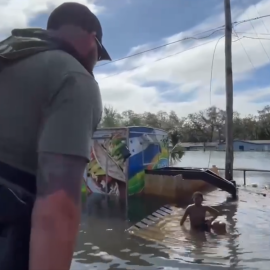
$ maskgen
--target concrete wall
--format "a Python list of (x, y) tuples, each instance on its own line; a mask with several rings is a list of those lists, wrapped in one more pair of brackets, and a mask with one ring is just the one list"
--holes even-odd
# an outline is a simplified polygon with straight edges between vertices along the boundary
[[(234, 141), (234, 151), (270, 151), (270, 144), (259, 144), (242, 141)], [(217, 150), (225, 151), (225, 144), (220, 144), (219, 146), (218, 144)]]
[(192, 195), (195, 191), (200, 191), (205, 188), (209, 186), (208, 183), (201, 180), (184, 180), (181, 175), (172, 176), (164, 175), (157, 175), (145, 174), (145, 181), (144, 194), (157, 196), (174, 200), (184, 200), (188, 198), (190, 199)]

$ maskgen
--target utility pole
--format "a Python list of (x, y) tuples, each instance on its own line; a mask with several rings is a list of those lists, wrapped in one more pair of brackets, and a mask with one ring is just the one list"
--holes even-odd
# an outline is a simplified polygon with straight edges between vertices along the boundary
[(233, 85), (232, 62), (232, 32), (231, 11), (231, 7), (230, 0), (224, 0), (225, 16), (225, 59), (226, 93), (226, 150), (225, 173), (225, 178), (228, 180), (233, 180), (233, 163), (234, 159), (233, 146)]

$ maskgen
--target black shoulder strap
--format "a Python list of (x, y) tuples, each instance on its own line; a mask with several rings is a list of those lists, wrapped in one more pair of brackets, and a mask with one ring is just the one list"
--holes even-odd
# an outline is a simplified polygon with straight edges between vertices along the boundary
[(0, 177), (8, 181), (25, 189), (29, 192), (33, 194), (36, 194), (36, 176), (26, 172), (20, 170), (0, 161)]

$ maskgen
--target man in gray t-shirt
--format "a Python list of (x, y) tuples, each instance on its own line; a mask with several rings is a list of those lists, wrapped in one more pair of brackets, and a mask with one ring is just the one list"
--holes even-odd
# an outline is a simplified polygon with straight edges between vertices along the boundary
[[(108, 54), (102, 45), (102, 31), (99, 21), (87, 7), (76, 3), (65, 3), (53, 11), (48, 21), (48, 29), (59, 38), (69, 44), (78, 57), (73, 56), (62, 50), (49, 50), (37, 53), (4, 68), (0, 71), (0, 161), (36, 176), (37, 182), (37, 196), (32, 214), (32, 227), (30, 245), (30, 253), (29, 270), (41, 270), (68, 270), (70, 266), (77, 232), (80, 220), (80, 202), (81, 182), (85, 168), (90, 156), (91, 137), (101, 119), (102, 111), (102, 104), (99, 88), (92, 73), (93, 68), (98, 60), (111, 60)], [(1, 178), (0, 182), (5, 183), (6, 179)]]

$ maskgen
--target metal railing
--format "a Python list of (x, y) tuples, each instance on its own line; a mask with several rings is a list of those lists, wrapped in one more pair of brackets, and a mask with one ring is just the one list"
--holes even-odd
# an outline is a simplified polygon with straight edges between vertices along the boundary
[[(255, 172), (266, 173), (270, 173), (270, 170), (255, 169), (247, 168), (234, 168), (233, 171), (243, 171), (244, 185), (245, 187), (246, 185), (246, 172)], [(203, 168), (189, 167), (185, 167), (191, 169), (196, 169), (209, 170), (212, 168)], [(218, 167), (216, 168), (220, 171), (225, 171), (225, 168), (218, 168)]]
[[(245, 168), (235, 168), (232, 170), (237, 171), (243, 171), (244, 185), (245, 187), (246, 185), (246, 172), (257, 172), (266, 173), (270, 173), (270, 170), (253, 169)], [(218, 168), (218, 170), (222, 171), (226, 171), (225, 170), (224, 168)]]

